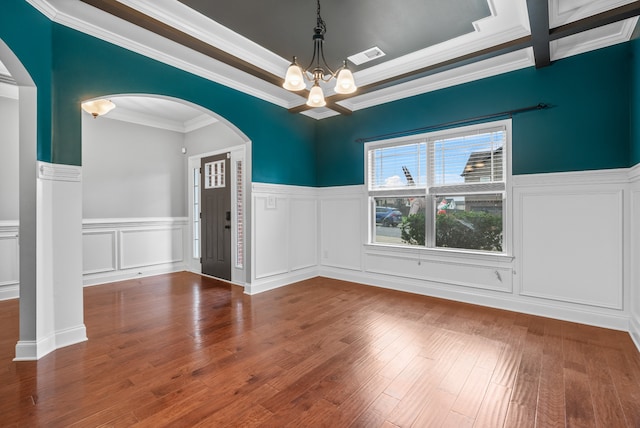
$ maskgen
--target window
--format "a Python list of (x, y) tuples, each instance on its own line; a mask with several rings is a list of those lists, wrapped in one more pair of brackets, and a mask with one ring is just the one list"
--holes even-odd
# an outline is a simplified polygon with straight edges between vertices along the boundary
[(507, 185), (507, 166), (510, 135), (510, 121), (502, 121), (379, 142), (368, 143), (365, 148), (367, 156), (366, 180), (370, 202), (371, 243), (438, 248), (448, 248), (499, 253), (505, 252), (504, 238)]
[(243, 188), (243, 179), (242, 160), (236, 160), (235, 164), (236, 192), (235, 200), (236, 208), (236, 239), (235, 264), (237, 268), (243, 268), (244, 264), (244, 225), (243, 218), (244, 220)]
[(192, 209), (193, 215), (192, 219), (193, 235), (193, 243), (192, 241), (193, 249), (193, 259), (200, 259), (200, 210), (199, 206), (200, 192), (200, 168), (197, 167), (192, 169), (192, 177), (193, 185), (192, 189), (193, 205)]

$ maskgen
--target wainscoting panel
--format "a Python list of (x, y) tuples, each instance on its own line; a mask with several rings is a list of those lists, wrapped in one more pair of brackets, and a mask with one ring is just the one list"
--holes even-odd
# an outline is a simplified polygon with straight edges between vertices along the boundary
[(512, 269), (508, 267), (473, 264), (457, 261), (448, 261), (427, 259), (418, 255), (403, 255), (378, 251), (366, 251), (365, 256), (365, 271), (372, 273), (396, 276), (458, 286), (484, 289), (507, 292), (512, 292)]
[(246, 293), (253, 294), (279, 287), (301, 280), (317, 276), (318, 219), (317, 198), (317, 189), (299, 186), (277, 185), (261, 183), (252, 183), (252, 226), (253, 258), (252, 281), (245, 288)]
[(289, 250), (288, 246), (289, 238), (289, 196), (272, 194), (266, 195), (254, 194), (254, 201), (253, 210), (255, 214), (255, 220), (253, 229), (255, 236), (254, 244), (255, 252), (255, 278), (259, 279), (280, 274), (288, 273), (289, 267)]
[(19, 294), (19, 255), (18, 222), (0, 222), (0, 300), (17, 298)]
[(182, 228), (176, 227), (168, 228), (153, 228), (134, 230), (119, 230), (120, 250), (120, 255), (119, 262), (122, 269), (129, 269), (169, 263), (180, 262), (184, 260), (183, 237), (183, 232)]
[(117, 230), (92, 230), (83, 232), (83, 274), (85, 275), (105, 272), (109, 272), (117, 270)]
[(289, 234), (290, 250), (290, 267), (292, 271), (308, 268), (316, 268), (318, 263), (317, 256), (317, 235), (318, 213), (317, 202), (315, 198), (297, 198), (295, 197), (290, 200), (290, 230)]
[(176, 271), (185, 269), (185, 241), (189, 223), (186, 218), (143, 218), (141, 219), (112, 219), (84, 220), (83, 225), (83, 277), (85, 285), (90, 285), (155, 274)]
[(614, 309), (622, 309), (623, 288), (623, 258), (624, 217), (623, 192), (619, 186), (557, 186), (541, 189), (516, 191), (520, 229), (519, 233), (521, 250), (520, 262), (521, 294), (529, 296)]
[(321, 253), (320, 264), (324, 266), (361, 271), (363, 266), (362, 255), (362, 249), (365, 242), (366, 220), (365, 215), (366, 199), (363, 186), (348, 186), (343, 188), (337, 188), (323, 189), (320, 194), (320, 215)]

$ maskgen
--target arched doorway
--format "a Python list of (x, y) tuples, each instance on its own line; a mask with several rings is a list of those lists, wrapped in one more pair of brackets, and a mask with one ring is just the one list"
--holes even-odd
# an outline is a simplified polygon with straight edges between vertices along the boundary
[[(83, 223), (84, 284), (88, 285), (184, 269), (200, 273), (199, 254), (200, 237), (198, 197), (195, 193), (193, 162), (213, 153), (229, 152), (234, 172), (234, 201), (230, 224), (233, 229), (233, 283), (244, 285), (250, 277), (245, 258), (249, 251), (246, 228), (249, 222), (250, 166), (251, 141), (239, 129), (218, 115), (200, 106), (175, 98), (145, 94), (112, 94), (99, 97), (109, 99), (117, 106), (110, 113), (96, 119), (85, 113), (82, 117), (83, 163)], [(140, 248), (154, 249), (139, 255)]]
[(40, 356), (37, 348), (38, 336), (38, 315), (45, 310), (38, 304), (37, 273), (38, 268), (37, 251), (37, 221), (36, 217), (37, 183), (37, 92), (34, 82), (25, 67), (6, 44), (0, 39), (0, 59), (15, 81), (18, 91), (18, 147), (19, 169), (19, 263), (20, 329), (19, 338), (16, 348), (16, 360), (29, 360), (36, 359)]

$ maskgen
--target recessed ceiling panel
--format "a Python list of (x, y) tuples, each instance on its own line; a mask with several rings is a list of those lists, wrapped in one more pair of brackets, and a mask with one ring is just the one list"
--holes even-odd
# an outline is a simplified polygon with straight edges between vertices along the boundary
[[(491, 15), (487, 0), (323, 0), (321, 4), (321, 15), (326, 24), (325, 55), (330, 67), (337, 67), (349, 56), (376, 46), (386, 53), (384, 62), (474, 31), (473, 22)], [(180, 0), (180, 2), (284, 58), (289, 59), (296, 55), (301, 65), (306, 66), (311, 59), (313, 30), (316, 24), (316, 0)], [(380, 59), (361, 65), (360, 69), (379, 64)]]

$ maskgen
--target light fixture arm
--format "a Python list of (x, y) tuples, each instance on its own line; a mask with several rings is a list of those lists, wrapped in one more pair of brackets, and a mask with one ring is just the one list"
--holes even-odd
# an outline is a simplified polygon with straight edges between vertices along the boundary
[(297, 58), (295, 55), (292, 62), (287, 71), (283, 87), (288, 90), (297, 91), (305, 89), (304, 79), (312, 83), (316, 102), (311, 102), (311, 95), (307, 104), (313, 106), (324, 106), (324, 96), (318, 82), (328, 82), (332, 79), (336, 79), (336, 93), (347, 94), (352, 93), (357, 89), (353, 76), (347, 66), (346, 59), (343, 63), (335, 72), (328, 65), (324, 55), (323, 47), (326, 30), (326, 24), (321, 16), (320, 0), (317, 0), (317, 17), (316, 26), (314, 29), (313, 42), (314, 46), (312, 58), (308, 66), (303, 69), (297, 62)]

